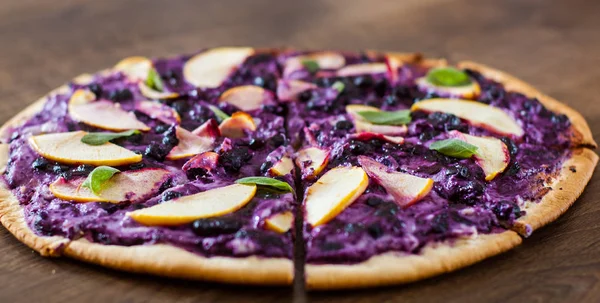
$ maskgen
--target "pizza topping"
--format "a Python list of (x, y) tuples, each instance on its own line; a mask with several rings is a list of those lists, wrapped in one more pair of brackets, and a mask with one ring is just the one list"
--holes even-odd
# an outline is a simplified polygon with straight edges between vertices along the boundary
[(142, 101), (136, 104), (136, 110), (150, 117), (166, 124), (180, 124), (181, 119), (178, 113), (173, 108), (158, 102), (148, 101)]
[(273, 175), (274, 176), (282, 176), (290, 174), (293, 171), (294, 167), (294, 163), (289, 157), (285, 156), (280, 159), (268, 170), (269, 174)]
[(367, 174), (376, 182), (385, 188), (388, 194), (392, 195), (394, 197), (394, 201), (401, 207), (409, 207), (427, 195), (432, 189), (434, 182), (432, 178), (423, 178), (400, 172), (389, 172), (389, 169), (384, 165), (368, 157), (363, 156), (359, 156), (358, 161)]
[(230, 118), (230, 116), (217, 107), (213, 105), (210, 105), (209, 108), (215, 115), (217, 118), (219, 122), (223, 122), (225, 120)]
[(149, 73), (152, 68), (152, 61), (147, 58), (143, 57), (129, 57), (122, 60), (115, 65), (114, 69), (118, 71), (123, 72), (130, 80), (135, 81), (145, 81)]
[(252, 48), (242, 47), (224, 47), (220, 48), (214, 48), (203, 52), (189, 59), (185, 64), (183, 68), (183, 73), (186, 80), (193, 85), (202, 88), (214, 88), (218, 87), (228, 78), (230, 74), (250, 56), (255, 53)]
[(283, 73), (283, 78), (288, 78), (293, 75), (296, 71), (304, 69), (312, 74), (316, 73), (319, 69), (332, 70), (343, 67), (346, 61), (343, 55), (335, 52), (318, 52), (310, 54), (293, 57), (286, 60)]
[(299, 95), (310, 90), (318, 88), (318, 86), (312, 83), (298, 80), (279, 80), (277, 86), (277, 96), (280, 101), (299, 101)]
[(410, 123), (411, 120), (410, 111), (406, 110), (396, 111), (391, 112), (381, 111), (376, 111), (369, 110), (365, 111), (360, 111), (356, 113), (367, 121), (373, 124), (382, 125), (404, 125)]
[(190, 223), (196, 220), (205, 218), (218, 217), (234, 212), (246, 205), (255, 195), (257, 188), (255, 185), (232, 184), (228, 186), (212, 189), (195, 194), (181, 197), (150, 207), (130, 212), (127, 215), (136, 221), (142, 224), (151, 226), (158, 225), (170, 226)]
[[(380, 122), (397, 123), (406, 121), (407, 118), (403, 117), (407, 114), (402, 111), (395, 113), (389, 113), (383, 112), (379, 109), (371, 106), (359, 105), (354, 104), (346, 106), (346, 111), (354, 121), (356, 132), (360, 133), (365, 132), (378, 133), (384, 135), (389, 135), (393, 136), (406, 134), (408, 128), (404, 125), (400, 126), (394, 125), (380, 125), (369, 122), (363, 115)], [(408, 119), (410, 119), (409, 115)]]
[(479, 137), (461, 133), (457, 131), (452, 131), (448, 134), (451, 138), (455, 138), (469, 145), (470, 150), (473, 150), (474, 146), (476, 150), (474, 156), (478, 164), (484, 171), (486, 180), (489, 181), (495, 178), (498, 174), (503, 172), (507, 167), (510, 162), (510, 153), (506, 145), (501, 140), (491, 137)]
[(431, 69), (428, 73), (426, 77), (427, 81), (432, 84), (437, 86), (448, 87), (453, 87), (464, 86), (468, 85), (472, 82), (468, 75), (464, 72), (455, 68), (451, 67), (444, 67), (442, 68), (437, 68)]
[(160, 92), (164, 91), (164, 85), (160, 76), (154, 67), (150, 68), (147, 76), (145, 81), (145, 85), (149, 88), (156, 91)]
[(102, 100), (94, 101), (97, 97), (88, 90), (80, 89), (74, 92), (69, 102), (69, 112), (73, 119), (95, 127), (115, 131), (132, 130), (130, 129), (147, 131), (151, 129), (148, 126), (138, 120), (133, 113), (125, 112), (119, 105), (107, 100)]
[(296, 165), (300, 168), (303, 179), (312, 179), (319, 175), (328, 163), (330, 155), (330, 151), (328, 150), (316, 147), (308, 147), (297, 152), (296, 159)]
[(81, 138), (81, 142), (85, 143), (85, 144), (97, 146), (98, 145), (102, 145), (112, 140), (120, 138), (127, 137), (140, 133), (139, 131), (135, 130), (126, 131), (117, 133), (100, 132), (102, 133), (87, 133)]
[(142, 156), (117, 145), (108, 142), (101, 145), (89, 145), (82, 142), (83, 137), (88, 133), (81, 131), (76, 132), (58, 133), (34, 136), (29, 140), (31, 146), (42, 156), (48, 159), (67, 164), (81, 164), (117, 166), (130, 164), (142, 161)]
[(465, 140), (457, 139), (447, 139), (445, 140), (437, 141), (432, 143), (429, 148), (437, 151), (445, 155), (457, 158), (469, 158), (478, 153), (478, 147), (469, 143)]
[(504, 135), (511, 135), (517, 137), (523, 136), (524, 132), (514, 119), (501, 109), (478, 102), (465, 100), (453, 99), (445, 99), (439, 98), (421, 101), (414, 104), (410, 110), (414, 111), (418, 110), (428, 112), (440, 112), (452, 114), (468, 121), (475, 126), (481, 127), (493, 132)]
[(49, 186), (50, 191), (57, 197), (64, 200), (79, 202), (103, 202), (116, 203), (128, 201), (135, 202), (145, 199), (158, 192), (162, 184), (167, 181), (170, 174), (166, 169), (145, 169), (121, 172), (111, 167), (102, 166), (97, 168), (86, 178), (79, 178), (68, 180), (62, 177), (59, 178)]
[(218, 166), (219, 154), (209, 151), (210, 152), (205, 152), (195, 156), (185, 163), (182, 169), (185, 172), (189, 179), (193, 180), (204, 176), (214, 170)]
[(261, 186), (278, 190), (284, 192), (293, 192), (293, 188), (286, 182), (281, 181), (273, 178), (263, 177), (247, 177), (236, 180), (236, 183), (240, 184), (253, 185)]
[(192, 133), (181, 127), (176, 127), (176, 135), (179, 142), (169, 153), (166, 157), (169, 160), (176, 160), (191, 157), (198, 154), (211, 150), (216, 139), (216, 137), (210, 136), (199, 136)]
[(253, 85), (246, 85), (242, 86), (237, 86), (227, 90), (223, 93), (219, 99), (219, 102), (224, 102), (232, 105), (243, 111), (251, 111), (256, 110), (261, 108), (265, 101), (272, 99), (272, 93), (268, 91), (261, 87)]
[(142, 82), (138, 83), (138, 87), (142, 95), (146, 97), (147, 98), (155, 100), (162, 99), (171, 99), (178, 98), (179, 94), (173, 92), (159, 91), (153, 89), (149, 87), (145, 84), (145, 83)]
[(426, 76), (419, 78), (415, 81), (420, 88), (437, 94), (441, 96), (450, 97), (458, 97), (468, 99), (474, 98), (478, 96), (480, 92), (480, 88), (478, 83), (471, 80), (469, 76), (463, 71), (450, 67), (446, 67), (444, 68), (435, 68), (430, 70)]
[(360, 197), (367, 187), (369, 182), (367, 175), (364, 170), (359, 167), (337, 167), (327, 172), (312, 185), (307, 189), (304, 203), (306, 216), (305, 220), (313, 226), (322, 225), (334, 218), (359, 197)]
[(280, 233), (285, 233), (291, 229), (294, 221), (294, 214), (290, 211), (286, 211), (288, 212), (279, 213), (270, 217), (265, 220), (265, 225), (267, 229)]
[(256, 125), (253, 118), (248, 114), (244, 112), (235, 112), (232, 116), (228, 118), (223, 120), (219, 126), (219, 128), (221, 135), (230, 138), (240, 138), (245, 137), (247, 132), (252, 132), (256, 130)]

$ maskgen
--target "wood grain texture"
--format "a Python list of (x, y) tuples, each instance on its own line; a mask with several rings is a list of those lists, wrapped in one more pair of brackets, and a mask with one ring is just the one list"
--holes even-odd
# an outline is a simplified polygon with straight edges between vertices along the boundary
[[(0, 119), (2, 123), (42, 95), (78, 74), (102, 69), (129, 55), (161, 56), (193, 51), (199, 48), (221, 45), (248, 45), (266, 47), (291, 46), (302, 48), (369, 49), (424, 52), (428, 56), (445, 57), (454, 62), (468, 59), (488, 64), (517, 76), (582, 113), (590, 125), (596, 141), (600, 141), (600, 34), (600, 2), (581, 0), (480, 1), (446, 0), (267, 1), (119, 0), (94, 1), (74, 0), (4, 0), (0, 5)], [(600, 174), (596, 173), (583, 195), (568, 212), (552, 224), (537, 231), (518, 248), (460, 271), (409, 285), (368, 290), (305, 294), (301, 289), (242, 287), (166, 279), (122, 273), (69, 260), (41, 258), (16, 240), (5, 229), (0, 229), (0, 302), (283, 302), (287, 301), (342, 302), (599, 302), (600, 288)]]

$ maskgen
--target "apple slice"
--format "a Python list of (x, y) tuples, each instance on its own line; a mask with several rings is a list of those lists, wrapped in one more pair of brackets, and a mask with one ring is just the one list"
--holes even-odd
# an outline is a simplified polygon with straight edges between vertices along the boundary
[(81, 131), (74, 132), (57, 133), (33, 136), (29, 139), (29, 143), (36, 152), (45, 158), (62, 163), (69, 164), (88, 164), (96, 166), (106, 165), (107, 166), (117, 166), (126, 165), (142, 161), (142, 156), (110, 142), (97, 146), (85, 144), (80, 140), (88, 133)]
[(180, 95), (174, 92), (167, 92), (163, 91), (163, 92), (155, 90), (149, 87), (143, 82), (139, 82), (138, 87), (142, 95), (150, 99), (171, 99), (178, 98)]
[(423, 178), (400, 172), (388, 172), (388, 168), (384, 165), (368, 157), (363, 156), (359, 156), (358, 161), (359, 163), (369, 176), (379, 184), (385, 188), (388, 193), (393, 196), (396, 203), (402, 207), (407, 207), (412, 205), (420, 200), (430, 192), (434, 184), (434, 180), (430, 178)]
[(354, 64), (345, 66), (337, 71), (337, 76), (344, 77), (355, 76), (369, 74), (375, 74), (388, 73), (389, 69), (388, 65), (385, 63), (360, 63), (358, 64)]
[(469, 84), (461, 86), (438, 86), (428, 81), (426, 77), (421, 77), (416, 80), (417, 86), (422, 90), (431, 91), (441, 96), (460, 98), (471, 99), (477, 98), (480, 93), (480, 87), (477, 82), (473, 81)]
[(524, 132), (514, 119), (510, 117), (507, 113), (500, 109), (486, 104), (475, 101), (456, 99), (436, 98), (415, 103), (410, 110), (414, 111), (419, 110), (427, 112), (442, 112), (452, 114), (468, 121), (472, 124), (502, 135), (510, 135), (518, 137), (523, 136)]
[(123, 72), (130, 80), (135, 81), (142, 81), (146, 79), (153, 64), (151, 60), (145, 57), (137, 56), (129, 57), (122, 60), (115, 65), (113, 69), (117, 71)]
[(219, 154), (214, 152), (210, 151), (209, 152), (205, 152), (195, 156), (185, 163), (182, 168), (183, 171), (186, 172), (193, 169), (203, 169), (210, 172), (216, 168), (218, 164)]
[(183, 68), (183, 74), (186, 81), (200, 88), (214, 88), (218, 87), (227, 79), (234, 69), (241, 65), (246, 59), (254, 53), (254, 49), (247, 47), (222, 47), (207, 50), (189, 59), (185, 64)]
[(153, 119), (155, 119), (167, 124), (179, 124), (181, 119), (178, 113), (172, 108), (166, 105), (157, 102), (149, 101), (140, 101), (136, 106), (136, 110), (148, 116)]
[(8, 162), (9, 156), (9, 144), (4, 143), (0, 143), (0, 174), (4, 174), (4, 173), (6, 170)]
[(280, 160), (273, 165), (268, 171), (270, 175), (275, 176), (283, 176), (291, 173), (294, 167), (294, 163), (293, 162), (289, 157), (285, 156), (283, 156)]
[(79, 89), (74, 92), (69, 101), (68, 107), (70, 116), (75, 120), (96, 127), (113, 131), (138, 130), (147, 131), (151, 129), (148, 126), (138, 120), (133, 113), (127, 112), (121, 109), (120, 105), (107, 100), (94, 101), (97, 97), (88, 90)]
[(367, 121), (361, 116), (357, 113), (364, 111), (380, 111), (380, 109), (375, 107), (363, 105), (356, 104), (346, 105), (346, 111), (354, 121), (355, 129), (357, 133), (376, 133), (384, 135), (397, 136), (406, 134), (408, 129), (406, 125), (379, 125), (373, 124)]
[(330, 170), (306, 190), (305, 205), (306, 221), (313, 226), (317, 226), (328, 222), (334, 218), (357, 199), (366, 189), (369, 183), (368, 176), (362, 168), (358, 167), (349, 167), (341, 166)]
[(174, 199), (151, 207), (130, 212), (127, 215), (136, 221), (144, 225), (153, 226), (161, 225), (166, 226), (180, 225), (190, 223), (198, 219), (222, 216), (236, 211), (244, 206), (251, 201), (255, 194), (257, 189), (255, 185), (234, 184), (227, 186), (209, 190), (199, 193)]
[(208, 136), (197, 136), (192, 133), (181, 127), (176, 127), (176, 135), (179, 140), (178, 145), (173, 148), (166, 157), (169, 160), (176, 160), (191, 157), (204, 152), (211, 150), (215, 141), (216, 137)]
[(448, 132), (450, 138), (458, 139), (477, 147), (477, 153), (473, 155), (478, 164), (483, 170), (486, 176), (485, 179), (489, 181), (495, 178), (498, 174), (503, 172), (507, 167), (510, 162), (510, 154), (506, 145), (501, 140), (491, 137), (481, 137), (465, 134), (455, 130)]
[(230, 118), (223, 120), (219, 126), (219, 128), (221, 135), (230, 138), (241, 138), (246, 136), (246, 130), (251, 132), (256, 130), (256, 125), (252, 117), (248, 114), (244, 112), (234, 112)]
[(296, 164), (301, 170), (303, 179), (312, 179), (319, 175), (328, 163), (330, 155), (330, 151), (328, 150), (316, 147), (309, 147), (301, 150), (297, 152), (296, 160)]
[(313, 83), (297, 80), (279, 80), (277, 87), (277, 96), (280, 101), (297, 101), (299, 94), (305, 91), (315, 89), (319, 87)]
[(223, 102), (228, 103), (238, 108), (243, 111), (251, 111), (255, 110), (260, 109), (263, 103), (268, 100), (272, 98), (271, 93), (263, 88), (258, 86), (252, 85), (244, 85), (242, 86), (237, 86), (227, 90), (219, 97), (219, 102)]
[(285, 233), (291, 229), (294, 220), (294, 216), (291, 211), (287, 211), (282, 213), (276, 214), (272, 216), (265, 220), (265, 227), (270, 230), (280, 233)]
[(198, 136), (204, 136), (217, 138), (217, 137), (221, 136), (220, 130), (219, 129), (219, 125), (217, 121), (213, 119), (210, 119), (192, 131), (192, 133)]
[(152, 196), (158, 192), (162, 184), (167, 181), (170, 175), (168, 170), (157, 168), (147, 168), (138, 170), (122, 172), (117, 174), (105, 183), (102, 190), (99, 195), (95, 195), (88, 187), (81, 187), (86, 178), (79, 178), (68, 181), (61, 177), (59, 178), (49, 186), (50, 191), (58, 198), (65, 200), (79, 202), (103, 202), (116, 203), (128, 201), (133, 202), (140, 201)]
[(286, 60), (283, 73), (283, 77), (287, 78), (293, 73), (304, 68), (303, 61), (315, 61), (318, 65), (319, 69), (338, 69), (344, 66), (346, 62), (345, 57), (341, 54), (336, 52), (326, 51), (321, 52), (317, 52), (309, 54), (292, 57)]

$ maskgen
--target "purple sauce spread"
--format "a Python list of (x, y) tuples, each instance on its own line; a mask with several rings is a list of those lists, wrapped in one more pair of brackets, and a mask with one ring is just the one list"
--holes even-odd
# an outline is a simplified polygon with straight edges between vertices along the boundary
[[(499, 232), (511, 227), (515, 220), (525, 213), (518, 207), (526, 200), (537, 201), (551, 189), (543, 186), (543, 176), (552, 175), (567, 156), (572, 137), (568, 117), (549, 112), (540, 102), (517, 93), (506, 92), (502, 86), (472, 71), (466, 71), (482, 87), (478, 101), (502, 108), (522, 126), (526, 134), (520, 139), (498, 136), (486, 130), (472, 126), (455, 116), (441, 113), (414, 112), (403, 144), (390, 143), (376, 138), (365, 140), (353, 139), (354, 126), (344, 107), (349, 104), (366, 104), (386, 110), (408, 109), (414, 103), (437, 95), (417, 89), (415, 79), (426, 74), (427, 69), (421, 66), (408, 64), (399, 68), (397, 81), (392, 85), (385, 74), (365, 75), (339, 78), (324, 70), (315, 75), (303, 69), (295, 72), (292, 78), (314, 83), (319, 87), (301, 93), (296, 102), (278, 102), (276, 96), (250, 115), (259, 121), (257, 130), (240, 139), (219, 138), (213, 150), (219, 154), (218, 166), (209, 172), (203, 169), (181, 170), (186, 160), (170, 161), (164, 158), (178, 142), (173, 125), (167, 125), (136, 111), (137, 118), (151, 127), (151, 131), (112, 142), (144, 155), (142, 162), (118, 168), (123, 171), (147, 168), (165, 168), (172, 172), (168, 182), (161, 185), (157, 195), (141, 203), (76, 203), (55, 198), (47, 186), (59, 177), (67, 179), (86, 176), (95, 168), (89, 165), (69, 166), (41, 158), (26, 142), (31, 135), (79, 130), (103, 131), (72, 120), (66, 107), (71, 92), (83, 86), (72, 84), (70, 94), (50, 96), (41, 112), (14, 130), (10, 142), (10, 156), (4, 179), (24, 207), (27, 222), (36, 233), (46, 236), (58, 235), (73, 239), (84, 238), (93, 242), (124, 246), (147, 244), (168, 243), (205, 256), (259, 256), (292, 258), (294, 229), (282, 234), (266, 230), (264, 220), (274, 214), (297, 210), (300, 205), (293, 193), (282, 194), (261, 190), (248, 205), (231, 214), (175, 227), (146, 227), (126, 217), (126, 212), (158, 204), (178, 197), (232, 184), (238, 178), (250, 176), (266, 176), (269, 168), (284, 155), (292, 157), (295, 148), (315, 144), (333, 151), (326, 170), (341, 165), (357, 165), (358, 155), (366, 155), (394, 170), (434, 179), (434, 188), (422, 201), (404, 209), (395, 204), (384, 188), (372, 182), (362, 196), (329, 223), (313, 228), (305, 224), (303, 234), (307, 247), (307, 261), (311, 263), (352, 263), (364, 261), (376, 254), (389, 251), (416, 253), (428, 243), (484, 233)], [(286, 59), (299, 53), (293, 52), (281, 54), (257, 54), (250, 57), (217, 89), (198, 89), (183, 80), (182, 68), (189, 56), (155, 60), (154, 64), (168, 91), (180, 93), (180, 98), (161, 101), (179, 112), (182, 127), (190, 131), (216, 116), (207, 105), (218, 105), (218, 98), (225, 89), (240, 85), (253, 84), (275, 92)], [(501, 138), (510, 150), (511, 161), (506, 171), (491, 181), (485, 181), (483, 170), (471, 159), (452, 158), (428, 149), (430, 142), (447, 138), (446, 132), (451, 130)], [(135, 83), (127, 81), (125, 75), (98, 76), (87, 87), (100, 98), (120, 103), (123, 109), (133, 111), (135, 102), (144, 99)], [(371, 57), (361, 54), (344, 54), (347, 64), (385, 61), (384, 57)], [(278, 177), (303, 193), (312, 182), (299, 180), (296, 175)], [(232, 105), (220, 104), (220, 108), (229, 115), (237, 111)], [(341, 94), (330, 86), (338, 80), (345, 84)]]

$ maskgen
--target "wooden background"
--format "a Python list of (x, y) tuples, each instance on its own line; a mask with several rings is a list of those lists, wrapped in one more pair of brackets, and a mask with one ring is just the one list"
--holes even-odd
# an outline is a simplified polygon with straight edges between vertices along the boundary
[[(130, 0), (96, 1), (0, 0), (0, 122), (7, 120), (29, 103), (76, 75), (110, 66), (123, 57), (133, 55), (161, 56), (193, 51), (199, 48), (222, 45), (293, 46), (302, 48), (371, 49), (406, 51), (421, 51), (430, 56), (443, 56), (452, 60), (471, 59), (492, 65), (518, 76), (583, 113), (600, 142), (600, 0), (513, 0), (509, 1), (487, 0), (307, 1), (224, 1), (150, 1)], [(63, 259), (43, 259), (17, 241), (4, 229), (0, 227), (0, 302), (283, 302), (287, 301), (342, 302), (557, 302), (600, 301), (600, 173), (596, 173), (585, 193), (572, 209), (551, 225), (539, 230), (522, 245), (512, 251), (457, 272), (410, 285), (359, 291), (305, 294), (301, 289), (236, 287), (198, 282), (178, 281), (122, 273)]]

